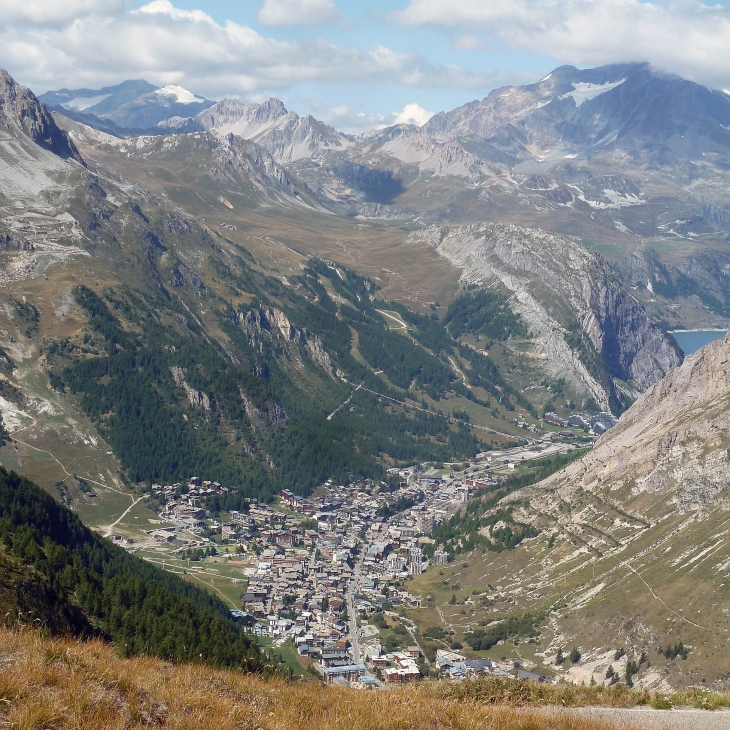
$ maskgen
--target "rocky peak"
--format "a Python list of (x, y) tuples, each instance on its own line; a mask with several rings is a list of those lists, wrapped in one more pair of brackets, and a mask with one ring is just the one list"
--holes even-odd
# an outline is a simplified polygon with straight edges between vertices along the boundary
[(42, 147), (65, 159), (71, 158), (85, 165), (83, 158), (69, 136), (57, 126), (52, 116), (29, 89), (19, 85), (5, 70), (0, 69), (0, 123), (10, 130), (20, 131)]
[(495, 142), (501, 150), (507, 151), (519, 159), (541, 159), (557, 150), (590, 156), (596, 149), (609, 146), (634, 149), (660, 144), (682, 159), (700, 159), (703, 152), (722, 150), (726, 155), (730, 140), (730, 97), (696, 83), (656, 71), (645, 63), (628, 63), (580, 69), (570, 66), (559, 67), (539, 81), (522, 86), (497, 88), (481, 101), (474, 101), (450, 111), (435, 115), (423, 128), (424, 133), (441, 138), (465, 139), (475, 137)]
[(302, 117), (295, 113), (288, 111), (279, 99), (271, 98), (263, 104), (248, 104), (235, 100), (226, 99), (199, 114), (194, 120), (198, 127), (222, 136), (233, 135), (254, 141), (267, 150), (277, 162), (282, 163), (311, 158), (321, 150), (335, 148), (344, 148), (350, 144), (349, 138), (310, 116)]
[(221, 134), (227, 134), (232, 133), (248, 139), (254, 137), (264, 131), (274, 122), (288, 113), (283, 103), (278, 99), (272, 97), (264, 103), (247, 104), (235, 99), (224, 99), (196, 116), (195, 121), (204, 129), (211, 130)]

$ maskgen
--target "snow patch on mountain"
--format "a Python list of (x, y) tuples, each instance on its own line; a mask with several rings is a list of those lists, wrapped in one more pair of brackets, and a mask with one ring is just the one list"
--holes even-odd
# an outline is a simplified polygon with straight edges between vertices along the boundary
[(191, 92), (184, 88), (176, 85), (169, 85), (152, 92), (157, 95), (169, 99), (170, 97), (174, 97), (174, 102), (182, 104), (201, 103), (205, 101), (205, 99), (198, 97)]
[(60, 105), (67, 109), (71, 109), (81, 111), (85, 110), (109, 98), (112, 94), (103, 94), (89, 97), (84, 97), (80, 96), (61, 103)]
[(581, 193), (576, 197), (596, 209), (614, 209), (632, 206), (643, 205), (647, 202), (631, 192), (624, 195), (614, 190), (604, 188), (603, 193), (604, 200), (596, 200), (585, 197), (584, 193)]
[(577, 108), (584, 103), (623, 84), (626, 80), (626, 77), (616, 82), (605, 83), (600, 85), (584, 82), (572, 83), (574, 90), (558, 97), (562, 100), (570, 97), (574, 99)]

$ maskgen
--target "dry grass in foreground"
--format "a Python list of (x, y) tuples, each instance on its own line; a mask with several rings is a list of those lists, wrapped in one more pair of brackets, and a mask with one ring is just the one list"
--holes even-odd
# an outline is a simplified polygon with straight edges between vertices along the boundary
[(530, 709), (488, 704), (474, 698), (450, 698), (435, 685), (424, 684), (390, 691), (363, 691), (325, 687), (318, 684), (298, 684), (275, 680), (265, 681), (249, 675), (211, 669), (198, 665), (173, 665), (149, 658), (120, 659), (109, 645), (96, 641), (81, 643), (73, 640), (41, 638), (36, 632), (0, 629), (0, 726), (19, 730), (62, 729), (126, 730), (153, 727), (187, 730), (299, 730), (537, 730), (608, 730), (608, 724), (564, 715), (548, 708)]

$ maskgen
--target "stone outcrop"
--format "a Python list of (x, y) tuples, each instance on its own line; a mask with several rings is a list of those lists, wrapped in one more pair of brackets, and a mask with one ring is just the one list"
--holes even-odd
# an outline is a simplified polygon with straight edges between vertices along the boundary
[(707, 687), (727, 688), (726, 664), (730, 655), (725, 590), (730, 574), (730, 542), (727, 525), (730, 514), (730, 337), (725, 336), (692, 355), (646, 391), (586, 455), (544, 481), (515, 492), (497, 505), (496, 509), (512, 508), (515, 520), (534, 526), (542, 535), (524, 543), (499, 566), (491, 563), (484, 580), (507, 586), (519, 609), (553, 606), (544, 663), (551, 663), (559, 645), (578, 645), (585, 658), (565, 673), (575, 683), (604, 682), (607, 663), (596, 661), (608, 647), (624, 646), (630, 656), (657, 655), (657, 647), (682, 640), (691, 650), (687, 661), (652, 661), (652, 668), (644, 667), (638, 680), (642, 687), (663, 689), (694, 684), (698, 677), (707, 678)]
[(717, 503), (717, 496), (730, 486), (730, 335), (710, 344), (688, 357), (682, 365), (652, 387), (623, 415), (617, 426), (601, 438), (593, 451), (584, 458), (585, 473), (581, 481), (585, 488), (590, 488), (600, 480), (615, 483), (632, 482), (634, 492), (669, 493), (681, 512), (712, 509), (722, 506), (727, 509), (730, 505)]
[(177, 386), (182, 388), (185, 392), (190, 404), (194, 407), (202, 409), (206, 414), (210, 414), (212, 408), (210, 399), (208, 395), (191, 387), (185, 380), (185, 369), (173, 365), (170, 369)]
[(237, 315), (237, 324), (250, 332), (267, 333), (273, 338), (279, 338), (299, 346), (306, 352), (313, 362), (324, 370), (331, 376), (335, 376), (338, 372), (325, 348), (321, 338), (309, 331), (306, 327), (300, 328), (294, 327), (282, 311), (275, 308), (261, 308), (257, 310), (248, 310)]

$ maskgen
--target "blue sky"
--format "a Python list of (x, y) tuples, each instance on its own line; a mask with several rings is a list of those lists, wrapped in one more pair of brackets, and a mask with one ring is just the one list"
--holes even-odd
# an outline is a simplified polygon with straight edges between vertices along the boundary
[(494, 87), (534, 81), (562, 63), (584, 66), (642, 60), (712, 87), (730, 88), (730, 11), (727, 0), (709, 5), (693, 0), (403, 0), (392, 2), (338, 0), (2, 0), (0, 7), (0, 65), (38, 93), (55, 88), (100, 87), (131, 78), (144, 78), (159, 85), (178, 84), (209, 98), (235, 97), (252, 101), (278, 95), (295, 112), (310, 113), (348, 132), (400, 121), (423, 121), (432, 114), (484, 96)]
[(220, 24), (230, 19), (281, 40), (300, 41), (307, 39), (324, 38), (337, 45), (368, 51), (381, 45), (400, 52), (425, 54), (433, 63), (449, 64), (478, 73), (492, 72), (495, 78), (465, 88), (448, 85), (415, 88), (393, 83), (355, 83), (349, 82), (302, 83), (280, 95), (295, 111), (321, 116), (331, 109), (346, 107), (362, 114), (383, 116), (386, 122), (394, 112), (401, 112), (407, 104), (418, 104), (422, 109), (435, 112), (451, 109), (476, 98), (484, 98), (492, 88), (512, 83), (525, 83), (542, 77), (561, 62), (551, 56), (510, 49), (502, 39), (494, 38), (482, 48), (472, 49), (457, 48), (460, 32), (443, 33), (436, 29), (420, 27), (405, 27), (392, 19), (393, 12), (407, 7), (408, 2), (390, 2), (342, 0), (336, 4), (342, 16), (341, 21), (313, 27), (267, 26), (258, 21), (257, 16), (264, 3), (253, 0), (234, 2), (227, 0), (213, 0), (203, 3), (191, 0), (175, 3), (187, 9), (202, 7)]

